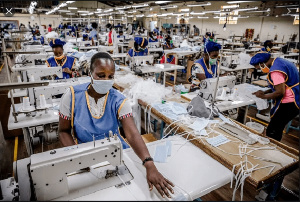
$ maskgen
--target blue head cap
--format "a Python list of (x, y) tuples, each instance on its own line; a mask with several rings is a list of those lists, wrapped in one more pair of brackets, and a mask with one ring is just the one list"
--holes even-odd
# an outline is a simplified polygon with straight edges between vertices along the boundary
[(134, 41), (139, 45), (142, 46), (147, 46), (148, 44), (148, 40), (146, 38), (140, 37), (135, 37)]
[(52, 48), (54, 48), (59, 46), (63, 47), (66, 43), (67, 42), (62, 41), (59, 39), (52, 39), (49, 44)]
[(221, 45), (215, 42), (211, 42), (213, 41), (206, 43), (204, 50), (204, 53), (209, 53), (213, 51), (219, 51), (221, 49)]
[(250, 63), (250, 64), (254, 66), (260, 63), (265, 63), (270, 59), (271, 55), (270, 53), (264, 52), (260, 52), (256, 54), (251, 58)]

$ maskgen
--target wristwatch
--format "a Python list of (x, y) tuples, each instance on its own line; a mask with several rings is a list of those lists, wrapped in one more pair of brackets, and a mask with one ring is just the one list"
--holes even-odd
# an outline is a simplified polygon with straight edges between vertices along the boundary
[(148, 161), (153, 161), (153, 158), (151, 157), (146, 157), (143, 161), (142, 165), (143, 163), (143, 165)]

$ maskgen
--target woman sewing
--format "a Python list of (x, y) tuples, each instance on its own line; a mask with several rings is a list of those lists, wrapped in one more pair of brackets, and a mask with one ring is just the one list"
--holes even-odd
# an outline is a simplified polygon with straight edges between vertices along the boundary
[(158, 32), (153, 31), (151, 32), (149, 32), (149, 42), (158, 42), (157, 33)]
[(114, 82), (115, 66), (114, 61), (108, 53), (100, 52), (94, 55), (91, 59), (90, 72), (91, 82), (78, 85), (69, 88), (63, 96), (60, 104), (59, 119), (59, 134), (60, 140), (64, 146), (68, 146), (93, 141), (93, 137), (97, 140), (108, 137), (110, 131), (118, 135), (122, 143), (124, 149), (129, 148), (128, 144), (124, 141), (119, 132), (119, 120), (121, 123), (127, 140), (137, 155), (141, 159), (141, 163), (145, 166), (147, 174), (147, 181), (151, 192), (153, 184), (162, 196), (170, 197), (169, 192), (174, 193), (171, 187), (173, 184), (159, 173), (151, 158), (148, 150), (135, 125), (130, 104), (123, 94), (112, 88)]
[(148, 40), (146, 38), (140, 37), (135, 37), (134, 40), (134, 47), (129, 50), (127, 54), (130, 58), (134, 56), (147, 56), (149, 53), (147, 46), (148, 44)]
[(219, 53), (220, 48), (221, 50), (221, 45), (217, 43), (213, 42), (207, 42), (204, 48), (204, 57), (195, 61), (191, 68), (192, 72), (192, 76), (188, 80), (193, 83), (193, 81), (197, 80), (201, 81), (207, 78), (213, 78), (217, 76), (217, 72), (219, 71), (219, 63), (217, 60)]
[[(175, 54), (170, 53), (165, 56), (165, 53), (163, 53), (163, 56), (160, 62), (161, 64), (166, 62), (170, 64), (174, 64), (176, 63), (176, 59), (174, 55)], [(164, 50), (168, 49), (167, 50), (176, 48), (173, 44), (173, 42), (171, 36), (168, 35), (165, 39), (165, 43), (164, 43), (163, 48)], [(166, 59), (164, 58), (167, 57)]]
[[(72, 68), (74, 67), (76, 59), (75, 58), (64, 55), (63, 51), (64, 51), (63, 47), (65, 44), (65, 42), (60, 40), (61, 39), (52, 39), (49, 43), (50, 47), (51, 46), (54, 53), (54, 57), (50, 57), (50, 58), (46, 60), (46, 65), (47, 63), (48, 67), (54, 67), (61, 66), (62, 68), (63, 74), (63, 78), (67, 78), (67, 79), (72, 77)], [(54, 79), (63, 79), (56, 76), (55, 75), (56, 78)]]

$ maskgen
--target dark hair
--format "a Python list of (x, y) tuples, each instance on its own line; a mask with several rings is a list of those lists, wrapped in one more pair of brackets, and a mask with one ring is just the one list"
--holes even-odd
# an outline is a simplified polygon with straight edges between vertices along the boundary
[(63, 45), (58, 45), (54, 44), (52, 47), (52, 49), (59, 47), (63, 49)]
[(112, 57), (106, 52), (99, 52), (95, 54), (94, 54), (91, 59), (90, 68), (91, 73), (93, 72), (95, 68), (94, 65), (95, 61), (98, 59), (104, 59), (111, 60), (111, 61), (114, 65), (114, 61)]
[(98, 24), (94, 22), (91, 24), (92, 28), (97, 29), (98, 25)]
[(112, 29), (112, 26), (109, 22), (106, 26), (106, 28)]
[(121, 31), (120, 29), (119, 34), (123, 33), (122, 29)]

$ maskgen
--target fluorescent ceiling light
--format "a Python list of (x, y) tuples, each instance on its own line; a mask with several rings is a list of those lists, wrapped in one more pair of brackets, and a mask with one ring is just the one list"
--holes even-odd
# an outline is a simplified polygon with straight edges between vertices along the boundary
[(66, 15), (75, 15), (75, 13), (66, 13)]
[(79, 15), (85, 16), (88, 14), (85, 13), (83, 13)]
[(181, 12), (188, 12), (189, 10), (189, 8), (185, 9), (180, 9)]
[(162, 9), (166, 9), (175, 8), (179, 7), (176, 5), (172, 5), (168, 6), (164, 6), (160, 8)]
[(89, 15), (93, 15), (95, 13), (92, 12), (90, 13), (87, 14)]
[(190, 7), (194, 7), (205, 6), (209, 6), (212, 4), (209, 2), (205, 4), (201, 4), (189, 5), (186, 6)]
[(131, 6), (134, 8), (145, 7), (149, 5), (147, 4), (143, 4), (141, 5), (135, 5)]
[(67, 6), (67, 4), (65, 3), (63, 3), (58, 6), (59, 8)]
[(253, 7), (255, 8), (250, 8), (238, 9), (232, 10), (235, 11), (244, 11), (253, 10), (257, 10), (259, 8), (257, 7)]
[(68, 4), (76, 2), (74, 1), (67, 1), (66, 3)]
[(229, 1), (226, 3), (230, 4), (243, 3), (252, 2), (256, 2), (254, 1)]
[(72, 11), (67, 10), (57, 10), (60, 12), (67, 12), (65, 13), (70, 12)]
[(270, 12), (270, 8), (266, 9), (268, 10), (264, 10), (254, 11), (250, 11), (246, 13), (260, 12)]
[(194, 15), (204, 15), (205, 13), (204, 12), (196, 13), (193, 11), (189, 14)]
[(114, 10), (112, 9), (107, 9), (109, 10), (104, 10), (104, 12), (110, 12)]
[(204, 19), (208, 19), (210, 17), (206, 16), (199, 16), (196, 18)]
[(89, 11), (83, 11), (80, 10), (76, 12), (83, 13), (89, 13)]
[(139, 15), (136, 15), (136, 17), (143, 17), (145, 15), (143, 14)]
[(162, 4), (167, 3), (172, 1), (155, 1), (155, 4)]
[(131, 10), (133, 11), (129, 11), (128, 13), (134, 13), (138, 11), (135, 10)]
[(294, 5), (296, 4), (292, 5), (283, 5), (275, 6), (276, 8), (285, 7), (295, 7), (295, 6), (299, 7), (299, 4)]
[(237, 8), (240, 6), (238, 5), (225, 5), (220, 7), (223, 9), (228, 9), (233, 8)]
[(157, 16), (161, 17), (162, 16), (167, 16), (167, 14), (158, 14)]
[(72, 10), (73, 9), (79, 9), (76, 7), (69, 7), (67, 8)]
[(219, 11), (203, 11), (203, 13), (220, 13), (222, 11), (217, 10)]
[(130, 6), (125, 6), (123, 7), (116, 7), (115, 10), (119, 10), (128, 9), (132, 7)]
[(129, 15), (126, 17), (135, 17), (133, 15)]

